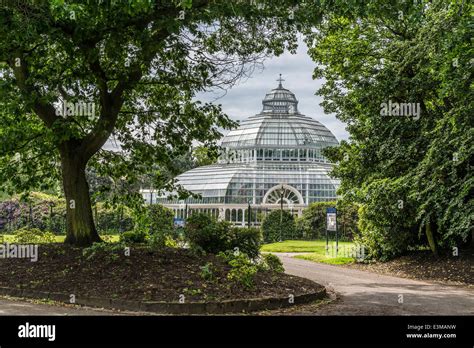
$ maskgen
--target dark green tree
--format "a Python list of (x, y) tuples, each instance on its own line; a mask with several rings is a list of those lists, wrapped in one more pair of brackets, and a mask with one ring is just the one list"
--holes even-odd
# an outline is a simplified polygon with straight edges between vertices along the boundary
[[(375, 257), (390, 257), (406, 251), (408, 247), (420, 243), (429, 245), (436, 255), (440, 247), (447, 249), (468, 241), (472, 235), (474, 215), (474, 178), (472, 174), (474, 145), (473, 114), (473, 91), (472, 2), (443, 0), (399, 2), (388, 4), (369, 2), (360, 7), (347, 4), (328, 14), (309, 41), (311, 57), (319, 64), (314, 77), (327, 79), (318, 94), (324, 97), (323, 105), (326, 112), (332, 112), (349, 126), (350, 140), (341, 142), (340, 146), (326, 150), (329, 159), (339, 163), (332, 173), (342, 180), (340, 192), (346, 200), (364, 205), (360, 216), (362, 237), (371, 244)], [(383, 116), (385, 107), (389, 103), (415, 103), (420, 113), (411, 113), (411, 117)]]
[[(188, 151), (196, 141), (211, 148), (220, 137), (219, 128), (228, 128), (234, 125), (218, 106), (199, 102), (194, 99), (197, 92), (215, 88), (228, 88), (253, 71), (267, 56), (295, 49), (297, 28), (319, 16), (319, 9), (315, 3), (293, 8), (294, 1), (283, 1), (267, 6), (245, 2), (198, 0), (151, 1), (147, 0), (123, 1), (44, 0), (46, 1), (0, 2), (0, 184), (12, 180), (9, 190), (24, 191), (39, 185), (46, 188), (61, 179), (67, 203), (67, 243), (84, 246), (100, 240), (94, 225), (89, 188), (85, 173), (88, 166), (95, 167), (96, 175), (133, 182), (151, 170), (161, 171), (170, 166), (175, 157)], [(102, 148), (112, 134), (122, 146), (119, 152), (107, 151)], [(156, 179), (155, 188), (169, 190), (174, 183)]]

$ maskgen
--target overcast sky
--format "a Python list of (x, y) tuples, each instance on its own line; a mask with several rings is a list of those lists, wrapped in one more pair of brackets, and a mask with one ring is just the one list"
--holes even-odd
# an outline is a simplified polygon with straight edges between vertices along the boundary
[[(272, 58), (264, 62), (264, 71), (255, 71), (252, 77), (236, 85), (223, 96), (221, 91), (214, 93), (201, 93), (196, 98), (203, 101), (213, 101), (217, 104), (222, 104), (223, 111), (234, 120), (241, 120), (260, 112), (262, 108), (262, 101), (266, 93), (278, 85), (277, 80), (281, 72), (283, 80), (283, 86), (294, 93), (299, 102), (298, 106), (300, 113), (313, 118), (325, 125), (336, 137), (338, 141), (349, 138), (345, 128), (345, 124), (340, 121), (332, 114), (325, 114), (320, 104), (323, 98), (315, 95), (316, 90), (322, 85), (322, 80), (313, 80), (312, 76), (315, 64), (307, 54), (307, 46), (302, 41), (296, 54), (285, 53), (279, 57)], [(219, 95), (223, 97), (216, 100)]]

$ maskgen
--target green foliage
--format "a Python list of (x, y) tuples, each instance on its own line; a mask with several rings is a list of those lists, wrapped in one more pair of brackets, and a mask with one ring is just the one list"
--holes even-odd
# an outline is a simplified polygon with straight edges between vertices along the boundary
[[(187, 152), (196, 141), (212, 148), (221, 137), (220, 129), (231, 129), (235, 124), (218, 105), (196, 101), (196, 93), (215, 87), (227, 88), (249, 73), (268, 55), (280, 55), (287, 49), (294, 51), (297, 43), (297, 34), (304, 26), (311, 27), (310, 22), (320, 18), (320, 9), (314, 4), (306, 4), (294, 9), (294, 1), (287, 0), (261, 8), (255, 4), (209, 1), (197, 4), (192, 1), (139, 1), (34, 1), (25, 6), (12, 1), (0, 7), (0, 124), (0, 189), (10, 192), (23, 192), (34, 187), (45, 189), (55, 186), (62, 179), (68, 200), (81, 197), (74, 212), (67, 210), (68, 218), (75, 223), (69, 224), (68, 241), (80, 245), (87, 245), (98, 239), (87, 204), (90, 200), (86, 185), (74, 185), (74, 182), (84, 182), (86, 168), (93, 168), (97, 174), (105, 176), (116, 186), (125, 182), (124, 187), (117, 187), (117, 194), (140, 204), (141, 198), (133, 188), (151, 168), (154, 189), (173, 191), (175, 185), (164, 172), (173, 170), (174, 158)], [(60, 101), (71, 103), (89, 103), (95, 107), (95, 115), (58, 115)], [(113, 132), (120, 142), (122, 152), (113, 152), (102, 148)], [(288, 20), (289, 14), (294, 14), (296, 20)]]
[(421, 240), (418, 236), (418, 229), (412, 225), (415, 218), (415, 203), (409, 200), (407, 196), (407, 185), (400, 180), (395, 181), (384, 179), (382, 180), (374, 181), (365, 189), (366, 195), (365, 204), (359, 209), (359, 223), (360, 233), (356, 234), (355, 242), (365, 246), (368, 259), (374, 258), (384, 260), (391, 258), (402, 253), (407, 250), (420, 244)]
[(65, 203), (64, 200), (52, 195), (39, 192), (32, 192), (25, 196), (16, 195), (11, 198), (4, 201), (0, 202), (0, 229), (8, 233), (24, 227), (32, 227), (37, 228), (43, 231), (50, 231), (56, 234), (61, 234), (64, 230)]
[[(324, 99), (322, 104), (326, 112), (335, 113), (337, 117), (348, 125), (351, 141), (342, 141), (339, 146), (325, 150), (325, 155), (333, 162), (338, 164), (332, 174), (341, 180), (339, 194), (348, 202), (362, 206), (360, 218), (360, 234), (356, 237), (367, 246), (371, 257), (386, 259), (400, 254), (422, 242), (427, 246), (427, 239), (421, 235), (427, 230), (433, 231), (433, 251), (438, 247), (448, 250), (453, 246), (468, 241), (474, 229), (474, 180), (472, 173), (474, 146), (474, 129), (471, 124), (474, 111), (472, 80), (473, 54), (471, 23), (473, 4), (469, 2), (436, 0), (429, 2), (395, 2), (388, 4), (369, 2), (360, 5), (342, 4), (338, 10), (328, 15), (308, 39), (310, 54), (317, 65), (314, 76), (326, 81), (318, 92)], [(421, 113), (412, 117), (381, 116), (381, 107), (390, 101), (400, 103), (418, 103)], [(403, 208), (398, 208), (399, 201), (403, 203)]]
[(282, 261), (275, 255), (270, 253), (271, 254), (264, 254), (262, 255), (261, 266), (264, 269), (279, 273), (283, 273), (284, 269)]
[(171, 209), (167, 208), (160, 204), (153, 204), (148, 207), (148, 212), (150, 219), (150, 233), (153, 234), (157, 233), (165, 235), (169, 235), (173, 233), (174, 229), (174, 225), (173, 221), (174, 215), (173, 211)]
[(342, 240), (352, 240), (354, 234), (357, 233), (357, 206), (350, 204), (344, 204), (341, 200), (337, 202), (319, 202), (311, 203), (308, 207), (303, 210), (303, 215), (296, 220), (296, 236), (303, 239), (316, 239), (325, 238), (326, 228), (326, 209), (329, 207), (337, 207), (337, 219), (339, 238)]
[(228, 263), (231, 267), (231, 269), (228, 273), (227, 278), (232, 281), (238, 282), (248, 289), (253, 288), (254, 284), (254, 277), (258, 270), (257, 266), (246, 254), (238, 252), (232, 252), (228, 251), (219, 253), (218, 256)]
[(112, 207), (105, 202), (98, 202), (93, 209), (97, 229), (100, 234), (117, 234), (126, 231), (133, 229), (133, 221), (130, 210), (128, 207), (120, 205), (121, 206)]
[(195, 159), (195, 166), (202, 166), (209, 165), (213, 164), (217, 162), (218, 155), (218, 151), (217, 147), (214, 147), (210, 148), (202, 146), (197, 146), (193, 151), (193, 155)]
[(205, 266), (200, 267), (201, 271), (201, 274), (200, 274), (203, 279), (207, 281), (215, 281), (216, 277), (216, 272), (217, 272), (216, 268), (212, 262), (209, 262), (204, 265)]
[(90, 247), (84, 248), (82, 252), (84, 257), (88, 260), (92, 260), (99, 255), (104, 254), (108, 257), (114, 260), (118, 258), (118, 254), (124, 250), (125, 245), (121, 243), (106, 243), (100, 242), (102, 243), (93, 243)]
[(132, 230), (134, 231), (129, 231), (125, 232), (120, 235), (120, 242), (122, 242), (126, 244), (142, 244), (146, 242), (146, 235), (143, 231), (139, 230)]
[(20, 244), (31, 244), (50, 243), (55, 243), (55, 238), (54, 234), (50, 232), (42, 231), (36, 228), (28, 228), (24, 227), (24, 228), (19, 229), (14, 233), (13, 243)]
[(259, 256), (260, 247), (262, 243), (262, 238), (260, 230), (256, 228), (242, 228), (232, 227), (230, 223), (225, 221), (218, 221), (206, 214), (200, 213), (193, 213), (187, 220), (185, 228), (185, 237), (190, 243), (192, 247), (197, 247), (207, 252), (215, 254), (220, 252), (229, 250), (238, 251), (244, 253), (251, 258), (254, 259)]
[(207, 252), (216, 254), (222, 251), (228, 250), (232, 248), (233, 234), (234, 236), (233, 230), (229, 222), (223, 221), (218, 221), (205, 213), (194, 213), (187, 219), (185, 229), (185, 236), (192, 246), (198, 246)]
[(231, 236), (230, 249), (237, 250), (248, 255), (251, 259), (255, 259), (259, 256), (260, 252), (260, 248), (263, 242), (262, 234), (260, 229), (252, 227), (248, 228), (242, 228), (234, 227), (231, 231)]
[(290, 212), (283, 210), (274, 210), (267, 215), (264, 220), (262, 224), (263, 240), (264, 238), (265, 243), (270, 243), (280, 241), (287, 239), (295, 239), (297, 230), (296, 229), (295, 220), (293, 216)]
[[(23, 197), (16, 195), (7, 200), (0, 202), (0, 229), (8, 233), (24, 227), (32, 227), (37, 228), (43, 231), (50, 231), (57, 235), (61, 235), (65, 234), (65, 226), (66, 206), (64, 198), (59, 197), (41, 192), (30, 192), (27, 196)], [(98, 202), (93, 209), (93, 214), (96, 219), (97, 228), (100, 234), (116, 234), (123, 230), (129, 230), (134, 226), (129, 208), (122, 206), (112, 207), (105, 202)]]

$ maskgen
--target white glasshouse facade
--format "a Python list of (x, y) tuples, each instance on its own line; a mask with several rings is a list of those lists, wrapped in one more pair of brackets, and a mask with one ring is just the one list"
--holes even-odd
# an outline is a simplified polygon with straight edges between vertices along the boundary
[(298, 102), (294, 94), (283, 87), (281, 77), (278, 86), (265, 95), (262, 112), (241, 122), (238, 128), (229, 132), (223, 139), (221, 145), (223, 152), (216, 164), (194, 168), (178, 176), (178, 183), (191, 192), (199, 194), (199, 198), (188, 198), (184, 200), (170, 199), (168, 194), (160, 196), (152, 189), (142, 189), (143, 198), (149, 203), (160, 203), (174, 210), (176, 218), (184, 219), (195, 211), (206, 212), (217, 218), (230, 221), (237, 225), (258, 225), (269, 210), (276, 209), (290, 210), (294, 214), (300, 215), (304, 207), (313, 202), (335, 200), (339, 182), (328, 175), (332, 166), (321, 153), (323, 148), (339, 144), (334, 136), (323, 124), (298, 112)]

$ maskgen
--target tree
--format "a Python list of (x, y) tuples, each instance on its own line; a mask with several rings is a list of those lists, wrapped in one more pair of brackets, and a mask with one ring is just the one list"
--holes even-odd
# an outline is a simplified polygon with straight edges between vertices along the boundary
[(285, 210), (273, 210), (266, 216), (262, 223), (262, 228), (261, 226), (264, 241), (267, 243), (271, 243), (291, 239), (298, 239), (296, 235), (296, 228), (294, 216), (289, 212)]
[[(317, 92), (324, 97), (323, 105), (326, 112), (332, 112), (349, 126), (350, 142), (342, 141), (340, 146), (328, 149), (325, 154), (334, 162), (339, 162), (332, 174), (342, 179), (340, 192), (346, 200), (364, 205), (360, 216), (362, 236), (371, 241), (376, 257), (389, 257), (399, 254), (415, 243), (429, 244), (435, 254), (440, 247), (446, 249), (468, 241), (474, 228), (474, 181), (472, 173), (474, 147), (472, 69), (473, 65), (470, 23), (471, 4), (467, 2), (437, 0), (406, 2), (379, 5), (372, 1), (361, 7), (343, 6), (328, 15), (310, 39), (310, 55), (318, 64), (314, 77), (327, 79), (324, 86)], [(414, 107), (410, 116), (401, 117), (398, 111), (389, 116), (383, 116), (388, 103), (404, 103)]]
[[(234, 124), (218, 106), (193, 100), (196, 92), (212, 88), (227, 88), (252, 72), (267, 55), (280, 54), (286, 49), (295, 50), (297, 26), (319, 16), (319, 10), (312, 4), (292, 10), (292, 1), (285, 1), (265, 7), (255, 4), (199, 0), (151, 1), (147, 0), (86, 2), (77, 0), (50, 0), (38, 2), (1, 2), (0, 13), (0, 132), (2, 146), (0, 150), (0, 183), (12, 178), (11, 191), (24, 191), (38, 184), (47, 187), (61, 177), (67, 205), (67, 243), (84, 246), (100, 240), (94, 225), (88, 184), (85, 173), (87, 166), (95, 168), (97, 175), (135, 182), (150, 169), (159, 171), (170, 166), (175, 156), (185, 153), (195, 141), (211, 147), (220, 136), (218, 128), (231, 128)], [(107, 151), (102, 147), (113, 133), (122, 146), (119, 153)], [(174, 183), (156, 180), (155, 188), (170, 189)]]
[(216, 148), (210, 148), (202, 146), (197, 146), (193, 151), (196, 166), (204, 166), (213, 164), (217, 162), (218, 156), (218, 149)]

